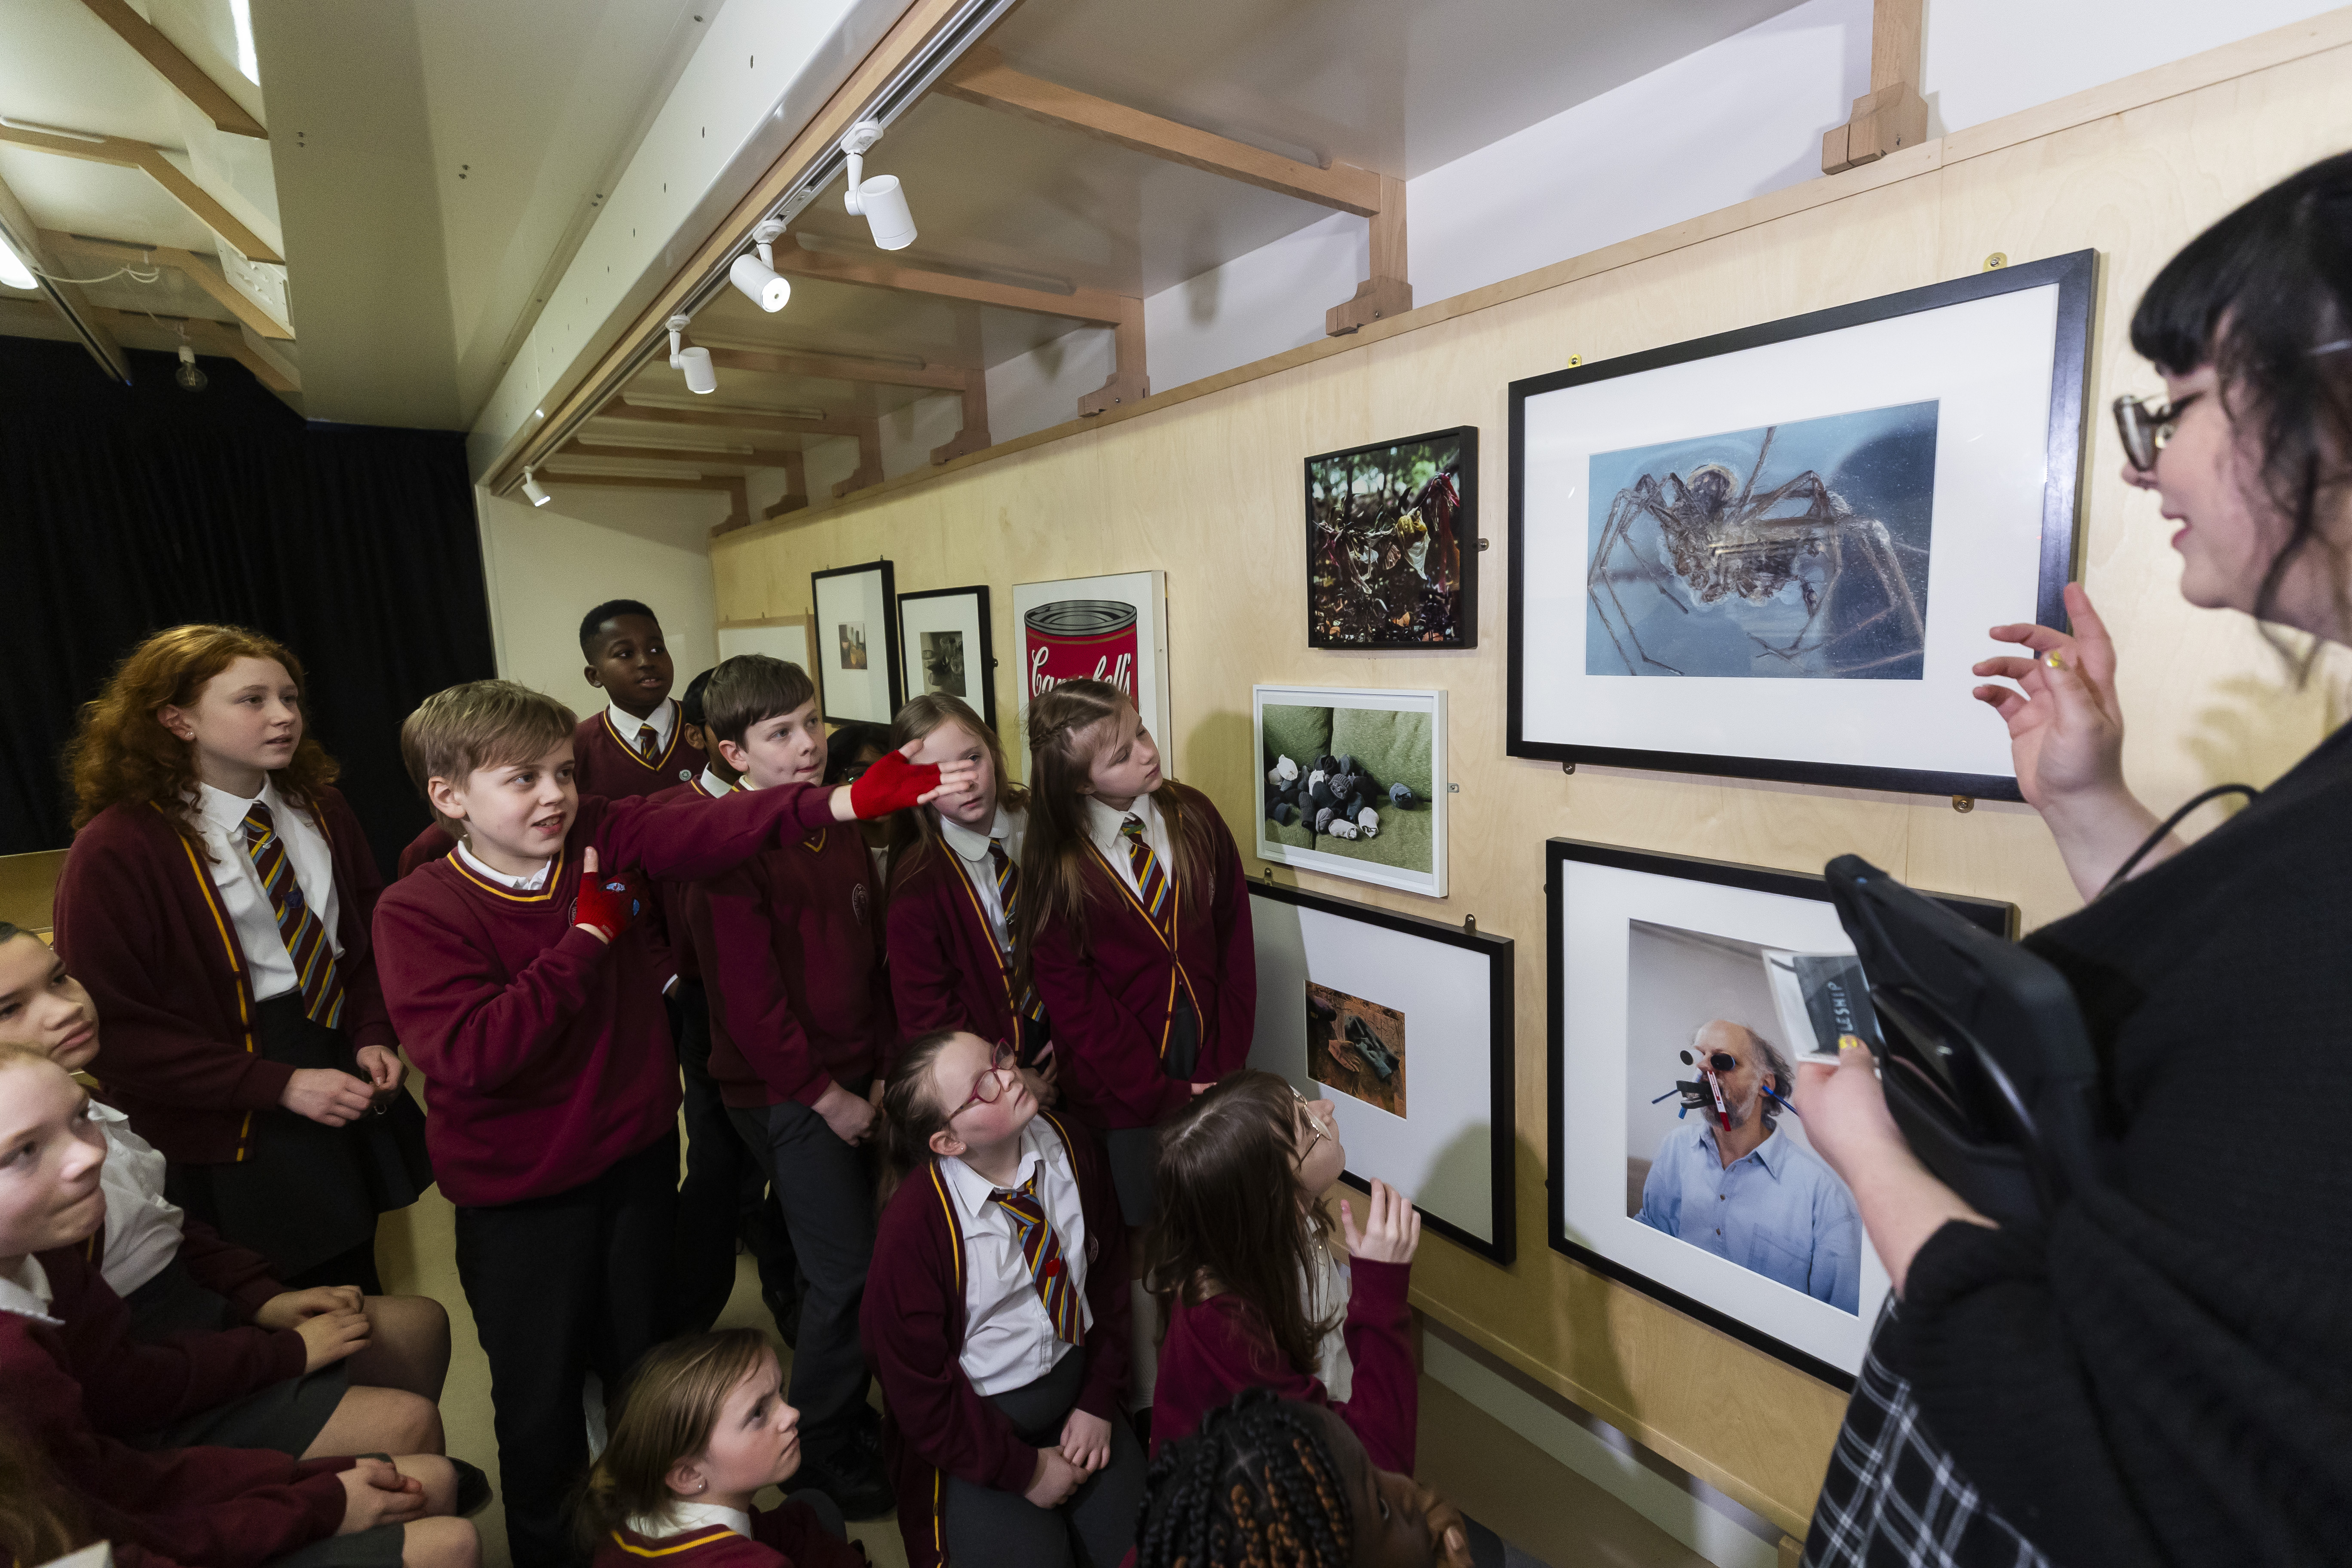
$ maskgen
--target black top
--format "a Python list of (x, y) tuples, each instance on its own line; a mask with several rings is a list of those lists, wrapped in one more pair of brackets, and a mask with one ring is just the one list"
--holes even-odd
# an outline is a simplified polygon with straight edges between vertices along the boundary
[(2058, 1563), (2307, 1563), (2352, 1558), (2352, 1167), (2343, 1130), (2352, 1123), (2352, 726), (2336, 732), (2234, 819), (2181, 853), (2027, 940), (2074, 984), (2100, 1060), (2116, 1154), (2113, 1188), (2071, 1199), (2041, 1232), (1948, 1224), (1917, 1254), (1880, 1353), (1915, 1386), (1925, 1420), (1988, 1501)]

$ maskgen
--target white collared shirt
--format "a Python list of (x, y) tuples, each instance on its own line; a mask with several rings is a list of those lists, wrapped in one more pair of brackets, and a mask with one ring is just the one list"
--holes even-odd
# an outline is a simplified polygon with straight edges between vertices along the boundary
[(1087, 834), (1089, 839), (1132, 889), (1139, 894), (1126, 839), (1119, 831), (1127, 816), (1134, 815), (1142, 820), (1145, 838), (1159, 859), (1163, 875), (1172, 885), (1177, 873), (1165, 819), (1157, 810), (1150, 795), (1137, 797), (1126, 812), (1115, 810), (1095, 796), (1085, 796)]
[(456, 851), (469, 868), (479, 875), (517, 891), (532, 892), (544, 889), (554, 862), (552, 857), (534, 873), (520, 876), (496, 870), (477, 856), (464, 841), (460, 839)]
[[(1073, 1349), (1055, 1334), (1023, 1252), (1018, 1227), (992, 1196), (1000, 1188), (960, 1159), (941, 1158), (940, 1164), (961, 1226), (965, 1256), (966, 1327), (958, 1360), (968, 1379), (982, 1396), (996, 1395), (1043, 1378)], [(1094, 1321), (1085, 1286), (1087, 1275), (1087, 1234), (1080, 1196), (1068, 1149), (1050, 1124), (1037, 1118), (1023, 1131), (1023, 1155), (1009, 1191), (1038, 1173), (1036, 1194), (1055, 1234), (1072, 1289), (1077, 1293), (1082, 1334)]]
[(48, 1312), (54, 1296), (45, 1269), (37, 1257), (27, 1253), (19, 1261), (14, 1271), (0, 1275), (0, 1310), (32, 1318), (53, 1326), (61, 1326), (61, 1321)]
[[(298, 990), (299, 982), (277, 917), (247, 845), (243, 821), (254, 802), (200, 783), (195, 823), (211, 859), (211, 876), (236, 930), (257, 1002)], [(341, 955), (338, 932), (339, 905), (331, 848), (310, 812), (289, 804), (270, 780), (257, 798), (269, 809), (274, 826), (307, 904), (322, 923), (331, 952)]]
[(730, 782), (721, 777), (712, 766), (707, 764), (698, 781), (703, 792), (714, 797), (723, 797), (741, 787), (740, 782)]
[(613, 730), (631, 751), (636, 751), (639, 731), (649, 724), (656, 732), (655, 754), (658, 757), (667, 746), (677, 720), (678, 710), (676, 699), (666, 699), (653, 714), (642, 719), (625, 710), (615, 701), (608, 702), (608, 718)]
[(988, 833), (983, 835), (941, 816), (936, 816), (945, 843), (957, 858), (965, 875), (976, 893), (1000, 952), (1010, 953), (1011, 942), (990, 851), (992, 843), (1001, 844), (1012, 863), (1019, 864), (1025, 830), (1025, 814), (1000, 805)]
[(109, 1151), (100, 1173), (106, 1212), (101, 1275), (117, 1296), (125, 1298), (160, 1274), (179, 1251), (184, 1239), (184, 1214), (164, 1197), (165, 1158), (131, 1130), (125, 1114), (93, 1099), (89, 1105), (89, 1119), (105, 1135)]
[(1317, 1263), (1314, 1278), (1302, 1281), (1303, 1296), (1309, 1322), (1328, 1319), (1330, 1325), (1316, 1346), (1316, 1373), (1331, 1403), (1345, 1404), (1352, 1395), (1352, 1359), (1344, 1336), (1352, 1285), (1349, 1265), (1334, 1257), (1328, 1247), (1317, 1241), (1312, 1248)]
[(660, 1513), (630, 1515), (626, 1527), (643, 1538), (656, 1540), (722, 1525), (749, 1539), (751, 1535), (751, 1523), (749, 1512), (711, 1503), (676, 1499)]

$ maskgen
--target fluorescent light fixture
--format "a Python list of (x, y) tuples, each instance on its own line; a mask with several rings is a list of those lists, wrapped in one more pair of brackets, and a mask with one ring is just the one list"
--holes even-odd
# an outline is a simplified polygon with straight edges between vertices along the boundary
[(792, 291), (789, 280), (778, 274), (772, 265), (772, 243), (784, 231), (784, 223), (772, 219), (761, 221), (752, 231), (757, 255), (747, 253), (735, 258), (729, 274), (733, 286), (770, 314), (781, 310), (788, 301)]
[(681, 314), (669, 318), (667, 323), (670, 341), (669, 365), (683, 372), (688, 390), (698, 395), (714, 393), (718, 384), (709, 351), (706, 347), (683, 347), (683, 333), (690, 324), (690, 317)]
[(866, 217), (876, 247), (887, 250), (905, 249), (918, 237), (904, 190), (896, 176), (878, 175), (869, 180), (863, 177), (863, 156), (884, 135), (884, 127), (877, 121), (863, 121), (855, 125), (841, 144), (847, 162), (847, 187), (844, 195), (846, 211)]
[(533, 468), (527, 466), (521, 489), (524, 494), (534, 507), (544, 507), (551, 501), (551, 496), (536, 479)]
[(28, 266), (9, 243), (5, 236), (0, 236), (0, 284), (14, 289), (27, 290), (37, 289), (37, 283)]
[(256, 85), (259, 84), (258, 68), (251, 11), (251, 0), (228, 0), (235, 31), (237, 67), (241, 74)]

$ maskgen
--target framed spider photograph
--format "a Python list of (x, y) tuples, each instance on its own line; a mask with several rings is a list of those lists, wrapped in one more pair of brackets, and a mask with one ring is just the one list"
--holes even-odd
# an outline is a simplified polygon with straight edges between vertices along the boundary
[(1998, 651), (1986, 631), (2000, 622), (2064, 626), (2062, 595), (2074, 554), (2096, 255), (2081, 251), (1515, 382), (1509, 387), (1508, 752), (1514, 756), (1820, 784), (2019, 800), (2004, 726), (1970, 697), (1972, 664)]
[(1315, 648), (1470, 649), (1477, 645), (1477, 430), (1465, 426), (1307, 458), (1305, 464), (1308, 644)]

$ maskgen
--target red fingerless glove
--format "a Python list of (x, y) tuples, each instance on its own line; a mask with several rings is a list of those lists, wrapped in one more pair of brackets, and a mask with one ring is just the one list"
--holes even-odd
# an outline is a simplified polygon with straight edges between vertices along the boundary
[(645, 913), (649, 900), (635, 875), (627, 871), (602, 872), (592, 878), (583, 878), (575, 899), (573, 924), (592, 928), (609, 942), (616, 939)]
[(912, 764), (898, 751), (888, 751), (849, 785), (854, 814), (860, 819), (872, 819), (917, 805), (921, 797), (940, 786), (940, 768), (936, 764)]

